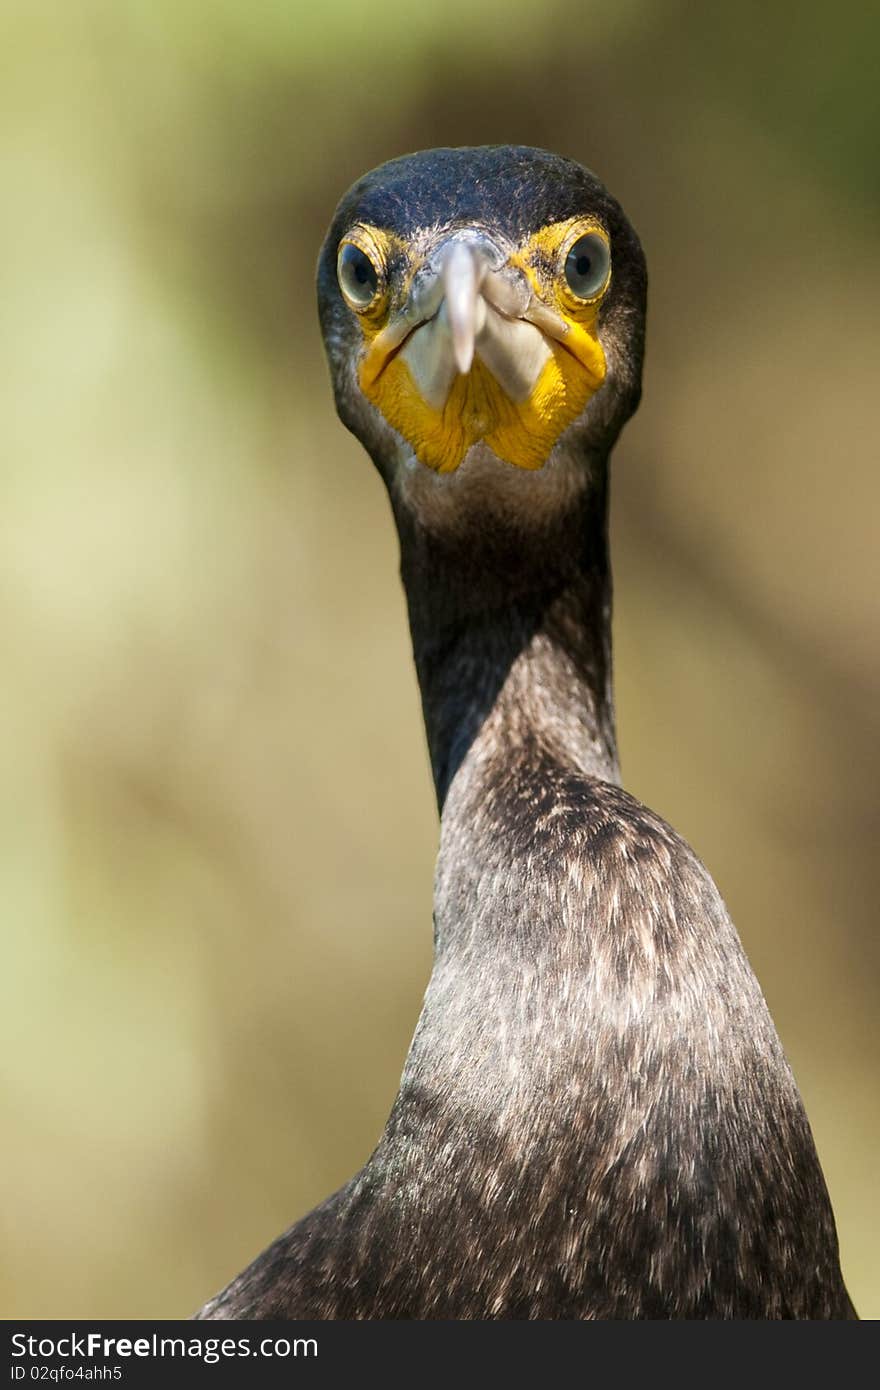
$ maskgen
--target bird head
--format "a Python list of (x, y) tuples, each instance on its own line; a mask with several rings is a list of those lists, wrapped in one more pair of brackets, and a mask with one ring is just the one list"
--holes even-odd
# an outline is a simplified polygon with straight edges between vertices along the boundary
[(538, 471), (563, 456), (605, 452), (639, 400), (646, 279), (640, 244), (622, 211), (595, 176), (573, 161), (536, 149), (504, 146), (426, 151), (390, 161), (360, 179), (340, 201), (322, 249), (318, 273), (319, 308), (338, 410), (345, 424), (359, 437), (390, 482), (401, 472), (454, 476), (471, 468)]

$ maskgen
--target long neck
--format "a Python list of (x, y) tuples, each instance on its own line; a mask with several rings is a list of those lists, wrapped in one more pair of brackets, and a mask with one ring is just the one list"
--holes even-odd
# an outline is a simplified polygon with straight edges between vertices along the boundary
[(547, 755), (584, 773), (615, 783), (619, 779), (614, 720), (611, 655), (611, 586), (607, 534), (607, 471), (604, 458), (587, 471), (562, 510), (538, 527), (518, 521), (516, 514), (467, 512), (456, 527), (433, 530), (420, 524), (405, 507), (395, 507), (401, 539), (401, 570), (408, 601), (414, 652), (438, 803), (442, 812), (452, 780), (465, 760), (477, 773), (518, 754)]

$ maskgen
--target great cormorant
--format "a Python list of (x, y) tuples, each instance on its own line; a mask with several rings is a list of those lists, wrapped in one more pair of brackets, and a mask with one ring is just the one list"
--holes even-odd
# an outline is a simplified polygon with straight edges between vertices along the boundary
[(639, 401), (647, 284), (643, 250), (619, 205), (592, 174), (573, 161), (522, 146), (435, 150), (393, 160), (361, 178), (340, 202), (319, 258), (319, 310), (339, 415), (370, 453), (387, 487), (400, 538), (401, 566), (442, 828), (435, 888), (435, 963), (396, 1102), (375, 1152), (357, 1176), (282, 1236), (200, 1312), (201, 1318), (437, 1318), (442, 1319), (853, 1318), (842, 1278), (832, 1209), (801, 1100), (754, 975), (712, 878), (679, 834), (620, 787), (612, 698), (607, 510), (609, 449)]

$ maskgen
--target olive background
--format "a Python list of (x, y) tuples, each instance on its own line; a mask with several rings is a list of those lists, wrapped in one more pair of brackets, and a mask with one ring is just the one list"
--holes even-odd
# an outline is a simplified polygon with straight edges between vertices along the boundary
[(618, 195), (646, 245), (651, 287), (644, 403), (616, 450), (613, 471), (616, 670), (624, 783), (686, 835), (710, 867), (738, 925), (803, 1091), (838, 1218), (845, 1275), (862, 1316), (878, 1316), (878, 709), (878, 176), (880, 11), (857, 0), (806, 4), (526, 3), (522, 0), (300, 4), (293, 0), (6, 0), (0, 25), (3, 456), (0, 477), (1, 808), (0, 1313), (7, 1318), (186, 1317), (286, 1226), (348, 1178), (370, 1154), (390, 1107), (430, 966), (432, 869), (437, 829), (390, 516), (371, 463), (335, 419), (314, 307), (314, 259), (337, 199), (360, 172), (398, 153), (439, 144), (529, 142), (581, 159)]

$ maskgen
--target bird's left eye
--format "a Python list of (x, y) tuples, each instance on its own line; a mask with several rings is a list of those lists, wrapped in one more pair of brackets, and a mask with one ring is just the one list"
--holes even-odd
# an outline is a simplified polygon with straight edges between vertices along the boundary
[(565, 278), (571, 291), (580, 299), (588, 300), (595, 297), (607, 284), (610, 268), (610, 250), (604, 238), (599, 233), (587, 233), (576, 240), (568, 252), (564, 267)]
[(371, 305), (378, 294), (380, 275), (379, 271), (367, 253), (352, 242), (346, 242), (341, 246), (337, 261), (337, 276), (343, 295), (351, 307), (357, 311), (362, 311)]

